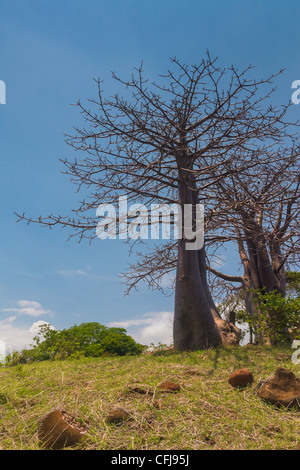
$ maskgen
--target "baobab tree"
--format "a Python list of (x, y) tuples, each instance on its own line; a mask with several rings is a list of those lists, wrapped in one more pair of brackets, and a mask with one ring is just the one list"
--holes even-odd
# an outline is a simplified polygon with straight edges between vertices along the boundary
[(264, 155), (269, 154), (270, 163), (262, 167), (258, 164), (255, 169), (255, 173), (246, 175), (241, 174), (235, 175), (234, 180), (229, 178), (226, 182), (218, 182), (219, 188), (216, 194), (222, 192), (222, 197), (218, 201), (214, 219), (213, 238), (216, 243), (216, 232), (221, 233), (219, 243), (231, 241), (236, 242), (243, 270), (241, 275), (231, 276), (209, 266), (209, 270), (220, 279), (232, 283), (238, 283), (243, 293), (243, 297), (247, 311), (251, 316), (257, 309), (256, 292), (262, 291), (266, 293), (275, 292), (285, 296), (286, 288), (286, 267), (293, 266), (298, 268), (300, 259), (299, 251), (300, 179), (299, 173), (300, 161), (300, 150), (298, 142), (294, 142), (292, 146), (288, 148), (281, 145), (275, 153), (273, 149), (270, 155), (267, 149), (262, 150)]
[[(299, 267), (299, 212), (300, 182), (299, 178), (300, 150), (296, 141), (291, 147), (285, 147), (277, 142), (276, 150), (272, 147), (271, 152), (266, 148), (261, 148), (257, 154), (252, 156), (254, 165), (246, 174), (242, 172), (229, 175), (221, 181), (217, 181), (207, 209), (206, 225), (207, 269), (217, 278), (212, 280), (209, 274), (209, 284), (215, 294), (222, 292), (221, 301), (227, 296), (236, 300), (236, 307), (241, 310), (241, 299), (247, 311), (251, 316), (258, 311), (256, 292), (261, 290), (267, 293), (273, 291), (285, 296), (286, 274), (286, 267)], [(129, 291), (142, 280), (146, 280), (149, 286), (163, 290), (164, 284), (161, 279), (176, 269), (176, 244), (170, 243), (146, 253), (140, 252), (138, 262), (132, 265), (125, 276)], [(213, 252), (224, 253), (229, 242), (232, 250), (234, 246), (239, 253), (242, 272), (231, 275), (212, 267), (212, 261), (218, 257), (208, 249), (213, 246)], [(256, 340), (263, 340), (262, 335), (256, 334)], [(267, 154), (268, 165), (265, 164)]]
[[(130, 203), (157, 204), (178, 204), (184, 215), (186, 206), (196, 209), (206, 196), (213, 193), (217, 183), (242, 172), (246, 174), (255, 165), (252, 156), (261, 145), (289, 135), (289, 126), (284, 121), (287, 107), (275, 108), (268, 103), (272, 91), (275, 75), (259, 80), (252, 79), (253, 70), (251, 66), (240, 71), (234, 67), (222, 68), (207, 54), (199, 65), (188, 66), (173, 58), (170, 69), (158, 82), (150, 83), (145, 79), (142, 67), (136, 69), (130, 80), (124, 80), (113, 73), (117, 92), (111, 97), (105, 97), (101, 79), (96, 80), (98, 93), (96, 98), (90, 100), (88, 105), (77, 103), (85, 123), (84, 128), (75, 128), (75, 134), (67, 136), (66, 142), (80, 155), (75, 161), (63, 160), (65, 172), (78, 189), (85, 188), (87, 196), (74, 211), (75, 217), (52, 215), (35, 219), (23, 215), (19, 218), (47, 226), (61, 225), (71, 229), (72, 236), (95, 239), (98, 220), (96, 212), (98, 206), (105, 203), (117, 205), (120, 195), (126, 195)], [(238, 341), (238, 329), (222, 320), (210, 292), (207, 281), (206, 256), (206, 243), (196, 250), (187, 249), (187, 235), (183, 229), (182, 237), (177, 240), (167, 241), (164, 253), (167, 268), (168, 262), (168, 248), (176, 244), (176, 267), (174, 321), (173, 327), (174, 347), (179, 350), (190, 350), (217, 346), (224, 341)], [(193, 218), (193, 228), (197, 222)]]

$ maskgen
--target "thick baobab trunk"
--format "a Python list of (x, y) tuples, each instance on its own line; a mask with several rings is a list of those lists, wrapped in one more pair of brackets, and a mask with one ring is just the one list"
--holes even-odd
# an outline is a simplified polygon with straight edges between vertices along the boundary
[[(175, 288), (175, 301), (173, 330), (174, 346), (176, 350), (189, 350), (202, 349), (219, 345), (222, 341), (220, 333), (215, 323), (203, 283), (199, 267), (198, 250), (190, 250), (186, 249), (186, 241), (183, 224), (182, 238), (178, 240), (178, 249), (177, 268)], [(188, 172), (189, 162), (188, 158), (183, 158), (182, 163), (182, 168), (179, 175), (179, 182), (178, 189), (179, 203), (182, 209), (182, 216), (184, 221), (186, 204), (192, 204), (194, 207), (197, 202), (195, 181), (189, 170)], [(191, 221), (193, 228), (195, 228), (195, 220)]]
[[(205, 251), (205, 246), (198, 250), (186, 250), (186, 241), (183, 232), (183, 238), (178, 241), (178, 248), (177, 269), (175, 289), (175, 301), (174, 324), (173, 334), (174, 338), (174, 347), (179, 350), (200, 349), (217, 346), (222, 343), (233, 344), (237, 344), (238, 340), (236, 334), (238, 329), (232, 325), (227, 324), (220, 316), (212, 298), (207, 283), (207, 277)], [(194, 205), (198, 204), (198, 200), (195, 181), (189, 172), (185, 173), (184, 170), (181, 175), (187, 178), (179, 183), (179, 201), (181, 205), (183, 216), (185, 211), (184, 204), (190, 204)]]
[(203, 246), (198, 252), (198, 259), (200, 275), (202, 284), (209, 304), (212, 315), (221, 335), (222, 341), (224, 344), (233, 345), (238, 345), (241, 337), (241, 330), (236, 326), (232, 323), (224, 320), (220, 315), (217, 307), (213, 299), (207, 283), (207, 275), (206, 262), (205, 249)]
[[(285, 274), (279, 247), (274, 245), (268, 250), (262, 237), (258, 237), (255, 242), (248, 240), (247, 246), (248, 247), (251, 284), (250, 287), (253, 290), (259, 290), (263, 289), (267, 292), (277, 292), (284, 296), (285, 294)], [(247, 298), (247, 307), (250, 314), (256, 313), (256, 315), (260, 315), (260, 307), (255, 292), (248, 290), (246, 294)], [(270, 343), (268, 331), (261, 331), (255, 331), (255, 338), (258, 343)], [(270, 322), (277, 322), (279, 319), (275, 317), (270, 319)], [(288, 339), (288, 328), (283, 332)]]
[(262, 286), (265, 288), (266, 292), (276, 291), (284, 295), (285, 295), (284, 279), (279, 280), (275, 272), (274, 267), (266, 248), (263, 244), (262, 246), (258, 247), (257, 251), (258, 269), (261, 282)]
[[(254, 313), (259, 314), (258, 306), (256, 302), (257, 296), (255, 292), (261, 289), (262, 285), (259, 272), (258, 264), (258, 260), (257, 247), (250, 236), (246, 241), (248, 252), (249, 266), (250, 278), (250, 282), (248, 282), (246, 287), (247, 291), (246, 298), (246, 304), (248, 307), (248, 311), (252, 317)], [(253, 330), (254, 328), (255, 341), (261, 344), (265, 341), (265, 337), (264, 333), (260, 330), (258, 331), (254, 324)]]
[(277, 280), (277, 290), (284, 298), (286, 294), (286, 271), (284, 263), (284, 260), (281, 251), (280, 246), (277, 242), (273, 243), (271, 241), (270, 246), (270, 253), (272, 265), (273, 272), (275, 273)]
[(174, 348), (178, 350), (192, 350), (218, 346), (222, 342), (222, 338), (214, 320), (201, 279), (198, 261), (198, 251), (186, 250), (185, 243), (185, 239), (178, 240), (178, 254), (177, 269), (175, 291), (175, 305), (173, 335), (174, 337)]

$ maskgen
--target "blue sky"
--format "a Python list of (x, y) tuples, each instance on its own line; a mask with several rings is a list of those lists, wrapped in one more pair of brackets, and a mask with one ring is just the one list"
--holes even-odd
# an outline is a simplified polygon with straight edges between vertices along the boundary
[[(112, 240), (106, 243), (97, 239), (92, 245), (74, 240), (66, 242), (68, 232), (60, 229), (49, 230), (38, 226), (16, 223), (14, 212), (23, 212), (34, 217), (51, 213), (66, 214), (76, 206), (77, 196), (68, 178), (61, 174), (62, 168), (59, 158), (74, 158), (72, 150), (65, 144), (64, 135), (71, 132), (73, 127), (81, 122), (77, 107), (69, 106), (79, 99), (84, 101), (96, 95), (94, 79), (100, 77), (105, 81), (105, 91), (114, 92), (111, 70), (127, 77), (143, 59), (145, 74), (154, 79), (168, 69), (169, 58), (175, 56), (185, 63), (199, 63), (207, 49), (223, 63), (243, 68), (250, 64), (256, 65), (258, 79), (285, 68), (285, 74), (279, 78), (276, 99), (280, 104), (287, 103), (291, 96), (291, 83), (300, 78), (299, 44), (300, 36), (299, 20), (300, 4), (298, 0), (248, 0), (113, 0), (0, 0), (0, 79), (6, 83), (6, 105), (0, 105), (0, 150), (1, 162), (0, 185), (1, 209), (0, 242), (0, 340), (5, 341), (9, 348), (19, 348), (30, 341), (37, 322), (46, 321), (59, 329), (84, 322), (97, 321), (103, 324), (120, 323), (141, 342), (169, 341), (173, 308), (173, 296), (166, 297), (144, 289), (125, 298), (118, 274), (125, 270), (128, 259), (128, 247), (119, 241)], [(224, 272), (233, 273), (237, 270), (236, 256), (225, 254)], [(292, 120), (300, 118), (300, 108), (295, 105), (291, 113)]]

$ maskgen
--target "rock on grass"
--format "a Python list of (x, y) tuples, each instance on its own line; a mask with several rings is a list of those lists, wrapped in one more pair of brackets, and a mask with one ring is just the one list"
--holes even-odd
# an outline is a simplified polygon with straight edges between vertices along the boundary
[(54, 410), (47, 415), (43, 420), (38, 430), (38, 438), (42, 443), (44, 448), (48, 449), (59, 450), (65, 447), (73, 446), (79, 443), (87, 431), (74, 417), (64, 410)]
[(253, 376), (250, 370), (246, 368), (243, 368), (232, 372), (228, 380), (229, 383), (232, 387), (237, 388), (242, 388), (247, 386), (253, 383)]
[(168, 381), (163, 381), (165, 382), (160, 383), (158, 387), (161, 391), (172, 393), (180, 391), (180, 385), (177, 383), (172, 382)]
[(293, 372), (283, 368), (278, 368), (273, 376), (260, 384), (257, 393), (260, 398), (269, 403), (278, 407), (295, 408), (300, 409), (300, 379), (296, 377)]
[(154, 392), (153, 391), (148, 385), (142, 384), (131, 384), (133, 385), (129, 385), (126, 390), (126, 393), (135, 393), (143, 395), (153, 395)]
[(121, 408), (117, 408), (113, 410), (107, 415), (106, 420), (109, 423), (116, 424), (121, 423), (129, 419), (130, 417), (129, 413)]

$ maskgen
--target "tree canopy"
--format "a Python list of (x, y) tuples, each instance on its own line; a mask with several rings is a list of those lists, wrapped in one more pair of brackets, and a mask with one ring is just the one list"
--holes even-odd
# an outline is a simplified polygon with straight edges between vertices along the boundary
[(126, 334), (126, 330), (122, 328), (107, 327), (96, 322), (90, 322), (77, 325), (61, 330), (52, 329), (48, 323), (40, 326), (39, 332), (34, 338), (35, 343), (32, 348), (10, 354), (7, 358), (7, 363), (18, 363), (34, 361), (52, 360), (85, 357), (99, 357), (105, 355), (115, 355), (119, 356), (128, 355), (140, 355), (145, 348), (145, 346), (138, 343), (130, 336)]
[[(77, 105), (84, 121), (84, 127), (75, 129), (75, 134), (67, 136), (67, 142), (77, 153), (78, 157), (73, 161), (63, 160), (65, 172), (78, 190), (84, 189), (85, 197), (74, 211), (75, 216), (51, 215), (34, 219), (21, 215), (21, 219), (51, 227), (59, 225), (70, 229), (70, 236), (92, 239), (96, 238), (97, 208), (102, 203), (117, 204), (119, 197), (126, 195), (130, 203), (157, 204), (179, 204), (184, 218), (187, 205), (195, 208), (201, 203), (205, 203), (207, 218), (205, 242), (201, 248), (192, 251), (186, 248), (187, 234), (184, 230), (182, 239), (159, 242), (151, 255), (143, 253), (127, 277), (128, 284), (134, 286), (143, 279), (153, 285), (158, 284), (159, 279), (172, 268), (176, 269), (173, 336), (175, 348), (181, 350), (204, 348), (218, 345), (222, 342), (237, 343), (239, 336), (238, 328), (221, 318), (209, 287), (207, 276), (207, 257), (208, 249), (235, 237), (238, 231), (244, 234), (242, 240), (257, 245), (249, 250), (249, 256), (258, 255), (263, 275), (271, 274), (269, 266), (265, 266), (267, 244), (271, 242), (271, 235), (266, 239), (260, 220), (274, 220), (270, 209), (277, 203), (277, 221), (273, 227), (276, 233), (273, 248), (278, 245), (278, 232), (283, 231), (289, 218), (291, 195), (275, 188), (282, 175), (279, 171), (280, 163), (290, 169), (287, 163), (300, 154), (293, 126), (286, 120), (287, 106), (276, 107), (270, 102), (274, 87), (275, 74), (260, 80), (253, 78), (253, 66), (240, 70), (234, 66), (222, 67), (208, 53), (199, 64), (189, 66), (174, 58), (168, 71), (155, 82), (150, 83), (144, 76), (143, 67), (136, 69), (130, 79), (125, 80), (112, 73), (117, 92), (112, 96), (106, 96), (101, 79), (96, 80), (98, 96), (85, 105), (79, 101)], [(274, 248), (277, 264), (275, 268), (279, 275), (283, 267), (280, 249)], [(268, 170), (271, 166), (279, 174), (275, 182)], [(293, 179), (298, 192), (299, 180)], [(264, 187), (259, 184), (261, 174), (263, 178)], [(193, 229), (198, 224), (194, 216)]]

